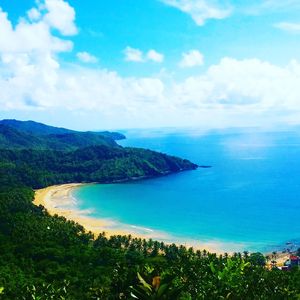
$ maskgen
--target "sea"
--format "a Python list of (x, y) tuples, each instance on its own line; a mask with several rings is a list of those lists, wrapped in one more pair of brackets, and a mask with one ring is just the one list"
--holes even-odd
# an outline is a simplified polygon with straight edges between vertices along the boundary
[(164, 232), (169, 241), (175, 241), (183, 244), (198, 243), (214, 243), (225, 251), (280, 251), (299, 247), (300, 231), (300, 128), (290, 128), (282, 130), (263, 130), (255, 128), (241, 129), (212, 130), (208, 131), (196, 129), (182, 129), (130, 130), (125, 132), (127, 139), (118, 142), (125, 147), (142, 147), (188, 159), (199, 165), (208, 167), (157, 178), (116, 184), (100, 184), (83, 186), (73, 192), (80, 209), (90, 209), (92, 216), (114, 220), (116, 226), (126, 226), (141, 233), (146, 232)]

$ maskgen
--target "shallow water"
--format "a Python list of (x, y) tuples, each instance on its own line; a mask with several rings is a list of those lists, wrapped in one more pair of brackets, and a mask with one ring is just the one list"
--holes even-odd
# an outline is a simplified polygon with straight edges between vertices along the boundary
[(298, 242), (300, 237), (300, 135), (297, 131), (273, 132), (250, 131), (240, 132), (220, 132), (200, 133), (196, 131), (172, 133), (136, 131), (127, 133), (128, 139), (119, 143), (125, 146), (134, 146), (147, 148), (186, 158), (200, 165), (211, 165), (212, 168), (190, 171), (154, 179), (118, 184), (84, 186), (75, 191), (75, 197), (79, 199), (79, 204), (81, 209), (94, 208), (93, 216), (113, 219), (121, 223), (137, 226), (136, 230), (157, 230), (165, 232), (182, 242), (194, 240), (201, 241), (215, 241), (224, 244), (225, 250), (233, 251), (250, 250), (264, 251), (284, 246), (287, 241)]

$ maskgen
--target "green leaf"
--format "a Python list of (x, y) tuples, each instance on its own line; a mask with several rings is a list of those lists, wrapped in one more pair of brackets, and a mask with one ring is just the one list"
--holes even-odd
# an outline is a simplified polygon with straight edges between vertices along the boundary
[(152, 291), (152, 289), (151, 285), (146, 282), (138, 272), (137, 274), (138, 278), (142, 285), (150, 291)]
[(213, 273), (216, 273), (216, 270), (214, 266), (213, 262), (210, 262), (210, 268)]
[(157, 292), (157, 296), (160, 297), (161, 297), (168, 288), (168, 284), (162, 284), (158, 290)]

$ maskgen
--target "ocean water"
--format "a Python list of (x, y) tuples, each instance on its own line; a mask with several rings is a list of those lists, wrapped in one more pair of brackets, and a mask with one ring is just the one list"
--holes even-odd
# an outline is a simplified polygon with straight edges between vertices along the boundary
[(74, 196), (78, 199), (80, 208), (93, 210), (92, 216), (112, 219), (119, 223), (126, 224), (138, 230), (151, 230), (164, 232), (182, 243), (192, 241), (221, 243), (225, 251), (267, 251), (276, 248), (283, 249), (287, 242), (299, 243), (300, 236), (300, 131), (295, 130), (276, 132), (266, 132), (250, 129), (241, 131), (229, 130), (225, 131), (203, 132), (189, 130), (180, 132), (148, 131), (128, 131), (126, 140), (119, 142), (123, 146), (133, 146), (147, 148), (186, 158), (200, 165), (208, 165), (213, 167), (189, 171), (154, 179), (117, 184), (83, 186), (76, 190)]

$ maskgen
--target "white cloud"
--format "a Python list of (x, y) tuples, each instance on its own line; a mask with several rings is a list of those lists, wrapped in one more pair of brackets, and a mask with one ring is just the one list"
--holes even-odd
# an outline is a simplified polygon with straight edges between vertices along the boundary
[(66, 35), (72, 35), (77, 34), (77, 28), (75, 24), (74, 25), (75, 17), (75, 12), (74, 8), (69, 5), (70, 4), (62, 0), (45, 0), (45, 8), (48, 12), (45, 16), (44, 20), (53, 28), (59, 30), (61, 34)]
[(195, 22), (196, 24), (200, 26), (204, 25), (207, 20), (212, 19), (222, 19), (226, 18), (230, 16), (232, 12), (232, 8), (227, 6), (223, 6), (215, 1), (201, 0), (160, 0), (165, 4), (176, 8), (185, 13), (189, 14)]
[(33, 8), (31, 9), (27, 12), (27, 14), (28, 16), (31, 21), (35, 21), (39, 19), (40, 19), (41, 15), (41, 13), (37, 8)]
[[(43, 110), (70, 111), (88, 115), (97, 114), (97, 120), (108, 120), (117, 127), (140, 126), (168, 126), (177, 125), (218, 126), (255, 125), (259, 122), (277, 122), (284, 119), (284, 122), (300, 122), (300, 62), (292, 61), (286, 66), (282, 67), (256, 59), (239, 60), (232, 58), (223, 58), (218, 64), (208, 67), (206, 71), (201, 70), (198, 74), (177, 82), (172, 76), (132, 77), (122, 77), (118, 73), (107, 70), (84, 67), (74, 64), (65, 68), (60, 65), (57, 53), (72, 49), (71, 42), (57, 35), (52, 26), (45, 17), (49, 11), (39, 8), (41, 14), (38, 18), (22, 19), (14, 27), (4, 12), (0, 10), (0, 104), (2, 111), (23, 110)], [(144, 53), (132, 50), (130, 59), (141, 60), (149, 60), (148, 53)], [(202, 64), (201, 55), (190, 55), (195, 58), (187, 61), (186, 65)], [(65, 28), (72, 27), (73, 21), (69, 19), (70, 24)]]
[(300, 8), (300, 2), (297, 0), (287, 0), (283, 1), (275, 0), (261, 0), (256, 3), (255, 2), (250, 4), (242, 5), (241, 11), (247, 14), (254, 15), (260, 15), (272, 13), (277, 12), (281, 13), (289, 11), (293, 11)]
[(222, 59), (219, 64), (210, 67), (202, 75), (191, 76), (180, 82), (169, 83), (160, 78), (150, 77), (141, 78), (131, 77), (122, 77), (115, 72), (99, 69), (93, 70), (76, 66), (70, 69), (61, 69), (56, 61), (50, 56), (46, 57), (42, 55), (33, 61), (26, 56), (16, 58), (3, 55), (2, 63), (7, 70), (0, 75), (0, 104), (3, 109), (66, 109), (72, 111), (90, 114), (97, 113), (99, 117), (108, 119), (116, 126), (127, 127), (127, 126), (176, 125), (221, 126), (256, 125), (260, 118), (262, 122), (278, 122), (277, 117), (278, 110), (288, 122), (292, 120), (288, 116), (295, 116), (300, 113), (300, 64), (294, 60), (285, 67), (281, 67), (255, 59), (239, 60), (228, 58)]
[(138, 49), (132, 48), (128, 46), (128, 47), (125, 48), (124, 52), (125, 56), (125, 60), (127, 61), (138, 62), (144, 62), (143, 55), (142, 51)]
[(164, 60), (164, 55), (160, 53), (153, 49), (149, 50), (145, 55), (140, 49), (133, 48), (128, 46), (124, 49), (125, 59), (127, 61), (143, 63), (150, 61), (158, 63), (162, 63)]
[[(91, 112), (97, 111), (103, 115), (120, 114), (126, 116), (138, 116), (145, 107), (155, 110), (156, 104), (153, 100), (163, 99), (164, 84), (159, 78), (121, 78), (117, 73), (99, 69), (93, 70), (74, 65), (62, 69), (58, 61), (57, 53), (71, 50), (72, 46), (71, 42), (55, 35), (53, 28), (58, 29), (58, 25), (50, 22), (48, 18), (49, 12), (43, 5), (37, 9), (41, 15), (35, 13), (28, 13), (28, 20), (24, 18), (14, 27), (4, 12), (0, 10), (0, 103), (2, 110), (44, 110), (48, 109), (67, 110), (80, 112), (84, 111)], [(94, 57), (87, 53), (78, 53), (79, 58), (89, 62), (94, 61)], [(72, 28), (74, 22), (70, 17), (69, 24), (64, 23), (64, 34), (71, 33), (67, 28)], [(154, 59), (158, 59), (157, 54)]]
[(152, 49), (148, 51), (146, 55), (147, 59), (152, 61), (155, 62), (160, 63), (164, 61), (164, 55)]
[(300, 23), (285, 22), (282, 22), (274, 24), (274, 28), (275, 27), (284, 31), (286, 31), (292, 33), (300, 33)]
[(204, 57), (202, 53), (197, 50), (191, 50), (186, 53), (183, 53), (181, 62), (179, 64), (180, 67), (186, 68), (198, 66), (202, 66), (204, 63)]
[[(59, 0), (46, 1), (47, 2), (38, 2), (38, 7), (33, 8), (27, 12), (27, 18), (21, 18), (17, 24), (13, 26), (9, 19), (7, 14), (0, 9), (0, 90), (2, 105), (3, 109), (10, 109), (34, 107), (48, 107), (52, 105), (51, 101), (47, 101), (43, 95), (49, 93), (50, 96), (56, 90), (59, 73), (60, 65), (57, 59), (57, 53), (72, 50), (73, 44), (71, 41), (64, 39), (53, 34), (52, 29), (57, 29), (63, 34), (73, 34), (75, 29), (73, 9), (66, 2)], [(63, 19), (56, 23), (54, 14)]]
[(293, 61), (285, 67), (276, 66), (256, 59), (238, 60), (230, 58), (223, 58), (219, 64), (210, 67), (204, 75), (200, 76), (189, 77), (182, 83), (177, 86), (178, 93), (185, 102), (201, 105), (206, 105), (227, 108), (246, 107), (250, 110), (255, 109), (261, 111), (273, 109), (285, 111), (292, 110), (299, 110), (300, 98), (300, 87), (299, 83), (300, 77), (300, 63)]
[(300, 4), (298, 0), (287, 0), (283, 1), (273, 0), (263, 0), (260, 4), (260, 6), (263, 8), (274, 9), (278, 10), (277, 9), (283, 10), (281, 9), (288, 9), (298, 7), (300, 6)]
[(97, 63), (98, 61), (97, 57), (94, 56), (89, 53), (84, 51), (85, 52), (78, 52), (76, 55), (78, 59), (82, 62), (87, 63)]
[[(14, 27), (8, 19), (7, 13), (3, 12), (0, 7), (0, 52), (17, 53), (37, 51), (54, 52), (70, 51), (73, 45), (71, 41), (59, 38), (55, 36), (50, 32), (52, 28), (45, 19), (47, 15), (43, 15), (40, 19), (34, 22), (30, 19), (31, 23), (25, 19), (21, 19), (18, 24)], [(31, 17), (34, 16), (30, 12)], [(34, 13), (36, 16), (38, 15)]]

